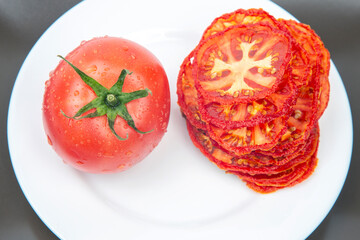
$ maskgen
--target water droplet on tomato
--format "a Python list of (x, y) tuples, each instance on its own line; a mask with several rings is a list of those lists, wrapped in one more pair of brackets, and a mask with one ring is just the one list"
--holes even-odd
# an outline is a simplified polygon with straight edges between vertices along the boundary
[(97, 54), (98, 50), (97, 52), (97, 49), (94, 49), (93, 52), (95, 54)]
[(142, 120), (142, 118), (141, 113), (138, 113), (138, 112), (134, 114), (135, 116), (138, 120)]
[(83, 45), (87, 42), (84, 40), (82, 41), (81, 41), (80, 45)]
[(136, 58), (137, 57), (133, 54), (131, 54), (131, 57), (134, 61)]
[(123, 50), (126, 51), (128, 51), (129, 47), (128, 49), (128, 46), (123, 46)]
[(69, 127), (73, 127), (72, 126), (74, 120), (73, 119), (69, 119), (68, 124)]
[(97, 71), (97, 66), (95, 65), (94, 65), (90, 66), (90, 67), (86, 69), (86, 72), (90, 72), (89, 73)]
[(85, 163), (81, 161), (77, 161), (76, 163), (80, 165), (83, 165)]
[(47, 140), (49, 145), (52, 146), (53, 144), (49, 136), (47, 134)]
[(163, 122), (162, 124), (161, 122), (161, 128), (162, 130), (166, 130), (167, 126), (167, 123)]
[(126, 154), (126, 156), (130, 156), (134, 153), (131, 151), (127, 151)]
[(98, 152), (97, 155), (97, 157), (101, 158), (103, 155), (101, 152)]
[(124, 169), (126, 166), (127, 165), (121, 164), (116, 168), (120, 169)]
[(49, 87), (50, 83), (50, 81), (48, 79), (45, 83), (45, 87)]

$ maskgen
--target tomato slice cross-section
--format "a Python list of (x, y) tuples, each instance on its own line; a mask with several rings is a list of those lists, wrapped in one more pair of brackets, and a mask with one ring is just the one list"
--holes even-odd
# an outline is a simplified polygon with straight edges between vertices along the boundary
[(287, 28), (292, 37), (296, 39), (300, 46), (305, 49), (310, 58), (310, 66), (311, 64), (313, 75), (312, 73), (313, 78), (317, 78), (319, 83), (319, 88), (318, 103), (317, 120), (321, 117), (327, 106), (329, 100), (330, 86), (328, 76), (329, 78), (330, 62), (330, 55), (329, 51), (325, 48), (324, 44), (319, 36), (308, 25), (291, 20), (287, 20), (279, 19)]
[(270, 149), (276, 145), (281, 136), (285, 133), (286, 129), (285, 125), (287, 117), (280, 117), (268, 122), (263, 123), (256, 125), (252, 127), (246, 127), (230, 129), (225, 129), (217, 127), (211, 124), (207, 124), (207, 129), (209, 136), (221, 146), (225, 149), (236, 154), (245, 154), (255, 150), (262, 149), (266, 150)]
[(239, 172), (252, 175), (266, 174), (271, 175), (280, 173), (288, 170), (306, 161), (308, 156), (312, 155), (317, 151), (319, 139), (319, 134), (318, 127), (314, 128), (307, 140), (306, 147), (298, 151), (291, 156), (274, 158), (273, 157), (260, 154), (255, 154), (253, 153), (241, 155), (236, 155), (229, 152), (223, 148), (210, 138), (207, 132), (196, 128), (187, 121), (187, 126), (190, 137), (194, 143), (207, 158), (221, 169), (231, 172)]
[[(243, 180), (250, 189), (252, 189), (257, 192), (265, 194), (266, 193), (270, 193), (286, 187), (291, 187), (296, 185), (302, 182), (308, 178), (314, 171), (317, 165), (318, 159), (316, 155), (317, 151), (314, 154), (310, 156), (308, 160), (304, 163), (303, 164), (300, 169), (298, 168), (299, 171), (295, 171), (293, 175), (296, 175), (295, 179), (292, 180), (281, 184), (282, 185), (276, 184), (278, 185), (270, 184), (264, 185), (260, 183), (260, 184), (253, 181), (251, 181)], [(240, 175), (239, 178), (241, 178)]]
[(201, 41), (194, 54), (194, 64), (193, 73), (196, 89), (205, 97), (221, 103), (248, 102), (263, 98), (276, 91), (277, 87), (281, 82), (283, 75), (291, 57), (291, 40), (288, 34), (265, 24), (256, 24), (252, 25), (246, 25), (234, 26)]
[(316, 115), (317, 111), (317, 107), (316, 90), (313, 85), (307, 85), (309, 86), (304, 86), (300, 89), (300, 93), (292, 109), (291, 115), (288, 119), (286, 124), (287, 128), (286, 132), (282, 135), (279, 141), (275, 147), (269, 151), (259, 151), (265, 154), (269, 154), (274, 156), (283, 155), (287, 154), (288, 151), (292, 151), (296, 149), (305, 142), (312, 130), (316, 126), (317, 122)]
[(177, 81), (177, 87), (178, 103), (180, 107), (182, 112), (189, 121), (198, 128), (202, 129), (206, 129), (206, 123), (204, 122), (200, 113), (198, 101), (198, 94), (196, 90), (194, 80), (192, 76), (192, 68), (193, 68), (191, 59), (193, 58), (193, 52), (191, 52), (184, 60), (180, 68)]
[(291, 77), (289, 75), (284, 82), (278, 87), (277, 91), (271, 94), (265, 98), (246, 103), (231, 103), (229, 104), (216, 102), (207, 100), (203, 97), (199, 95), (199, 108), (204, 120), (218, 127), (225, 128), (223, 129), (230, 128), (249, 127), (273, 120), (278, 117), (288, 114), (297, 96), (297, 91)]

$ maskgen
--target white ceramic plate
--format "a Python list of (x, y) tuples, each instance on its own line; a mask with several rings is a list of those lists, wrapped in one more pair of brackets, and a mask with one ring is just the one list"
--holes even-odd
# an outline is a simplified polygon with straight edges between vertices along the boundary
[[(113, 239), (221, 239), (238, 237), (242, 239), (304, 239), (320, 224), (335, 202), (347, 175), (352, 149), (352, 122), (348, 99), (341, 79), (333, 63), (330, 71), (331, 97), (328, 108), (320, 121), (321, 132), (318, 168), (308, 180), (292, 188), (267, 195), (258, 194), (250, 190), (234, 176), (227, 175), (212, 164), (193, 146), (186, 131), (185, 122), (176, 103), (176, 77), (182, 60), (196, 45), (203, 31), (216, 16), (241, 8), (261, 7), (276, 17), (293, 18), (290, 14), (271, 2), (230, 0), (216, 1), (193, 1), (189, 0), (173, 1), (164, 0), (140, 1), (113, 1), (95, 0), (80, 3), (65, 14), (48, 29), (35, 45), (24, 62), (13, 89), (8, 118), (8, 139), (12, 162), (18, 180), (24, 193), (34, 210), (49, 228), (59, 237), (66, 240)], [(41, 110), (44, 85), (49, 73), (58, 64), (57, 54), (65, 55), (85, 40), (104, 35), (124, 37), (135, 41), (152, 51), (164, 65), (170, 82), (172, 106), (168, 131), (157, 148), (142, 162), (126, 172), (109, 175), (94, 175), (81, 173), (64, 164), (48, 144), (42, 127)]]

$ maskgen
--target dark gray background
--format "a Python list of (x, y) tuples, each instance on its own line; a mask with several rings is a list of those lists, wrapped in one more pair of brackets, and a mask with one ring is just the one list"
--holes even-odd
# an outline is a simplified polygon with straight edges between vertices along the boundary
[[(8, 105), (13, 85), (22, 63), (33, 45), (50, 24), (79, 1), (75, 0), (63, 0), (59, 1), (47, 0), (0, 0), (0, 129), (0, 239), (9, 240), (32, 240), (37, 239), (41, 240), (58, 239), (55, 235), (42, 223), (25, 198), (16, 180), (11, 163), (8, 151), (6, 131)], [(354, 128), (354, 140), (352, 161), (347, 179), (343, 189), (336, 203), (328, 215), (317, 229), (309, 236), (308, 240), (347, 240), (360, 238), (360, 187), (359, 136), (360, 102), (360, 59), (360, 0), (274, 0), (277, 4), (283, 7), (302, 22), (309, 24), (321, 37), (341, 75), (349, 97), (352, 109)]]

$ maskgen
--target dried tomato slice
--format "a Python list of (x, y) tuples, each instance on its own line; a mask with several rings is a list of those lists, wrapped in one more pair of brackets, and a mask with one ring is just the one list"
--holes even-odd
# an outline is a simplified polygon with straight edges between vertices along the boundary
[(252, 183), (258, 186), (263, 187), (288, 187), (293, 186), (301, 181), (305, 180), (305, 177), (310, 175), (307, 174), (312, 167), (314, 161), (316, 161), (316, 154), (308, 156), (306, 161), (298, 165), (293, 168), (277, 174), (271, 175), (261, 174), (263, 175), (250, 175), (237, 172), (230, 172), (236, 175), (243, 180), (248, 183)]
[(290, 77), (294, 82), (297, 88), (299, 88), (303, 86), (308, 84), (311, 80), (312, 78), (311, 71), (310, 58), (305, 50), (301, 46), (301, 45), (296, 42), (293, 43), (292, 58), (288, 67), (291, 68), (291, 73)]
[(301, 48), (301, 46), (294, 42), (293, 49), (293, 55), (287, 70), (284, 75), (281, 83), (276, 91), (268, 96), (266, 98), (247, 103), (224, 104), (216, 102), (210, 101), (199, 95), (199, 108), (204, 120), (218, 127), (226, 128), (245, 127), (253, 126), (257, 124), (273, 120), (274, 119), (289, 112), (291, 106), (297, 96), (297, 88), (307, 84), (310, 80), (310, 72), (309, 59), (305, 50)]
[(223, 129), (215, 126), (211, 124), (207, 124), (207, 129), (209, 136), (221, 146), (229, 151), (239, 155), (249, 153), (252, 151), (260, 149), (265, 150), (270, 149), (276, 145), (280, 138), (286, 130), (286, 117), (280, 117), (268, 122), (262, 123), (252, 127), (246, 127), (230, 129)]
[(280, 142), (275, 146), (271, 149), (265, 151), (261, 150), (258, 150), (254, 151), (254, 152), (266, 155), (266, 156), (270, 156), (274, 158), (287, 157), (292, 155), (299, 151), (301, 151), (306, 146), (306, 142), (304, 140), (303, 142), (295, 144), (281, 145), (281, 142)]
[(329, 101), (330, 91), (329, 75), (330, 67), (330, 55), (329, 51), (325, 48), (320, 38), (317, 38), (317, 41), (320, 41), (321, 45), (321, 49), (320, 68), (320, 72), (319, 76), (320, 86), (318, 102), (319, 108), (318, 106), (317, 116), (317, 120), (321, 117), (325, 110), (327, 106)]
[(290, 184), (297, 179), (306, 172), (308, 166), (307, 162), (304, 162), (292, 168), (279, 173), (270, 175), (266, 174), (252, 175), (239, 172), (227, 172), (236, 175), (241, 179), (247, 182), (252, 182), (259, 186), (267, 186), (280, 187), (284, 187)]
[(297, 100), (295, 104), (291, 115), (287, 122), (287, 129), (286, 133), (282, 136), (278, 144), (272, 151), (276, 150), (283, 152), (296, 147), (299, 145), (303, 144), (308, 137), (313, 128), (317, 125), (317, 117), (316, 119), (317, 108), (316, 89), (311, 85), (307, 85), (309, 86), (304, 86), (300, 89), (300, 93)]
[[(281, 157), (275, 158), (269, 156), (253, 153), (236, 157), (227, 157), (227, 161), (223, 161), (225, 155), (217, 153), (216, 154), (212, 153), (211, 154), (213, 158), (212, 161), (217, 164), (219, 168), (232, 172), (239, 172), (249, 174), (276, 174), (281, 172), (286, 171), (306, 161), (307, 157), (312, 155), (316, 152), (318, 148), (319, 138), (319, 132), (318, 128), (314, 128), (311, 134), (307, 140), (307, 143), (305, 147), (289, 156), (285, 157)], [(221, 149), (214, 144), (213, 143), (214, 148)]]
[(194, 145), (206, 156), (210, 156), (214, 151), (214, 149), (215, 149), (212, 141), (205, 130), (199, 129), (195, 127), (187, 120), (186, 123), (188, 132), (191, 139)]
[(294, 182), (289, 185), (288, 187), (294, 186), (295, 185), (307, 179), (314, 171), (317, 166), (318, 161), (317, 154), (317, 150), (312, 156), (309, 162), (308, 163), (309, 166), (306, 172), (301, 176)]
[[(278, 117), (288, 114), (295, 99), (296, 101), (297, 91), (295, 85), (290, 76), (285, 76), (286, 81), (283, 80), (282, 84), (278, 88), (278, 90), (265, 98), (246, 103), (239, 103), (227, 104), (210, 101), (199, 95), (199, 108), (204, 120), (218, 127), (226, 129), (231, 128), (249, 127), (273, 120)], [(290, 75), (291, 73), (286, 74)]]
[(253, 182), (248, 181), (244, 181), (249, 188), (259, 193), (268, 194), (266, 193), (271, 193), (284, 188), (287, 187), (292, 187), (302, 182), (308, 178), (314, 171), (317, 165), (318, 160), (315, 152), (311, 157), (308, 163), (307, 164), (307, 168), (305, 172), (301, 175), (300, 174), (296, 180), (291, 182), (287, 185), (279, 187), (280, 186), (261, 186)]
[(244, 181), (248, 187), (256, 192), (263, 194), (267, 194), (275, 192), (278, 190), (285, 188), (286, 187), (282, 187), (266, 186), (260, 186), (252, 182)]
[[(318, 119), (322, 116), (324, 112), (327, 107), (329, 101), (330, 93), (330, 84), (328, 80), (327, 81), (328, 77), (323, 73), (326, 71), (324, 67), (324, 70), (320, 70), (320, 91), (318, 101), (318, 105), (319, 105), (317, 113), (317, 119)], [(329, 65), (330, 67), (330, 62)], [(325, 77), (325, 81), (324, 79)]]
[(276, 91), (277, 87), (281, 82), (283, 75), (291, 57), (291, 49), (292, 45), (290, 36), (286, 33), (264, 24), (255, 24), (251, 25), (243, 25), (230, 27), (221, 32), (211, 36), (201, 41), (194, 54), (194, 63), (193, 74), (196, 88), (204, 98), (221, 103), (249, 102), (263, 98)]
[(219, 32), (221, 32), (231, 26), (237, 25), (262, 23), (266, 23), (280, 29), (283, 29), (283, 25), (278, 22), (275, 18), (268, 13), (262, 9), (239, 9), (233, 12), (224, 14), (213, 21), (209, 27), (205, 30), (203, 34), (202, 39), (204, 39)]
[(193, 125), (197, 127), (197, 128), (206, 129), (206, 123), (202, 119), (199, 109), (198, 102), (198, 94), (196, 90), (194, 85), (194, 81), (192, 75), (192, 68), (193, 68), (191, 60), (193, 57), (193, 51), (184, 59), (179, 72), (177, 82), (177, 87), (178, 103), (180, 107), (182, 112), (191, 123)]
[(313, 71), (313, 78), (317, 78), (319, 82), (319, 89), (318, 104), (317, 119), (319, 119), (325, 110), (328, 104), (329, 98), (330, 86), (328, 77), (330, 68), (330, 55), (329, 51), (325, 48), (324, 44), (319, 36), (314, 32), (309, 25), (308, 25), (291, 20), (287, 20), (279, 19), (280, 23), (281, 22), (286, 26), (290, 33), (305, 50), (309, 54)]
[(272, 149), (269, 151), (259, 151), (265, 154), (269, 154), (275, 157), (278, 156), (289, 154), (293, 151), (298, 148), (299, 145), (302, 145), (309, 135), (311, 130), (317, 122), (318, 103), (319, 89), (319, 79), (316, 70), (320, 71), (311, 60), (310, 63), (314, 65), (312, 72), (309, 79), (307, 78), (303, 80), (307, 82), (300, 87), (299, 88), (299, 94), (297, 98), (296, 102), (292, 107), (292, 111), (290, 117), (287, 122), (287, 130), (280, 140), (278, 144)]
[(189, 134), (195, 146), (197, 146), (200, 150), (210, 161), (214, 163), (221, 169), (231, 172), (240, 172), (246, 174), (277, 174), (288, 170), (304, 162), (310, 156), (316, 152), (318, 147), (319, 132), (317, 128), (313, 129), (311, 136), (309, 137), (307, 145), (305, 149), (290, 157), (285, 158), (281, 157), (276, 159), (263, 155), (255, 154), (251, 153), (246, 155), (238, 156), (231, 154), (221, 147), (209, 137), (206, 131), (197, 129), (188, 122), (187, 123)]

